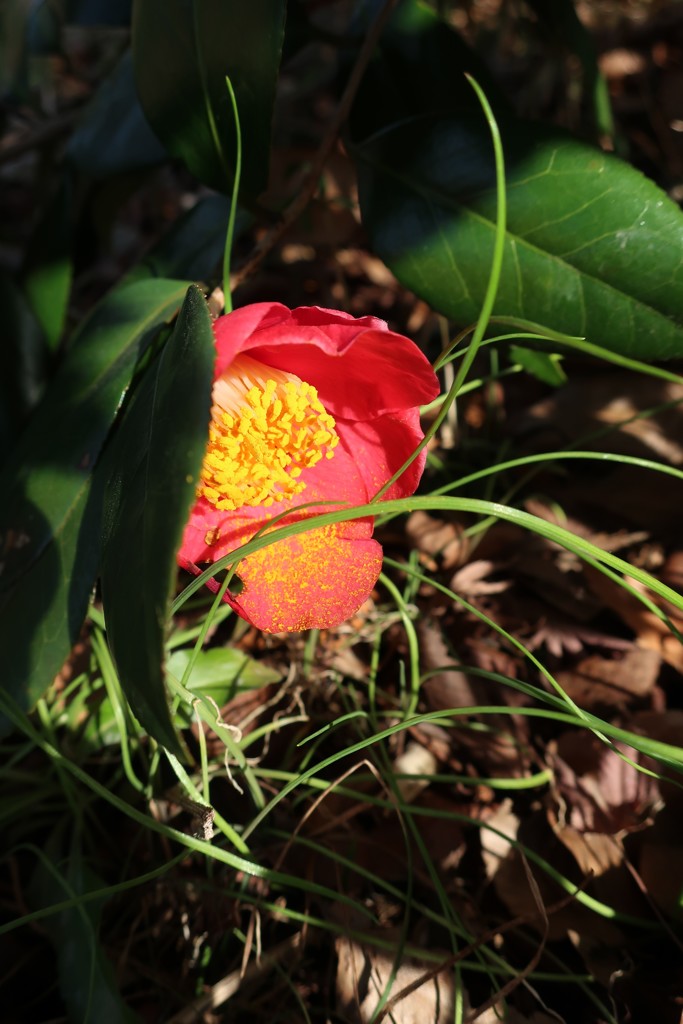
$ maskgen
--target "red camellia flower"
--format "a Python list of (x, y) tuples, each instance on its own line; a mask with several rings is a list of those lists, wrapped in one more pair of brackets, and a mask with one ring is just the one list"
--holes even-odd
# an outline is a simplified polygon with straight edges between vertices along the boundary
[[(200, 563), (212, 563), (248, 541), (272, 519), (291, 509), (286, 524), (340, 506), (366, 504), (405, 462), (422, 438), (418, 407), (436, 397), (439, 386), (430, 364), (412, 341), (390, 330), (382, 320), (314, 307), (291, 310), (278, 303), (257, 303), (216, 319), (214, 330), (217, 350), (209, 438), (197, 494), (178, 556), (179, 565), (197, 575)], [(227, 592), (225, 598), (238, 614), (264, 631), (276, 632), (337, 625), (353, 614), (370, 594), (381, 570), (382, 548), (372, 537), (374, 519), (370, 517), (314, 529), (271, 544), (240, 561), (237, 571), (243, 585), (238, 595)], [(425, 465), (422, 452), (383, 497), (398, 498), (414, 493)], [(327, 503), (321, 508), (296, 508), (312, 502)]]

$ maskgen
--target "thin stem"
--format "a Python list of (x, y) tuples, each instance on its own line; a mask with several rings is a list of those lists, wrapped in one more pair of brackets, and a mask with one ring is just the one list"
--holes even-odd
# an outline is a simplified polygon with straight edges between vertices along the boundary
[(231, 102), (235, 125), (236, 139), (236, 146), (235, 167), (231, 199), (230, 211), (226, 236), (223, 261), (223, 284), (225, 313), (233, 311), (230, 277), (230, 269), (234, 231), (242, 165), (242, 146), (241, 129), (238, 108), (234, 91), (230, 78), (227, 75), (225, 79)]

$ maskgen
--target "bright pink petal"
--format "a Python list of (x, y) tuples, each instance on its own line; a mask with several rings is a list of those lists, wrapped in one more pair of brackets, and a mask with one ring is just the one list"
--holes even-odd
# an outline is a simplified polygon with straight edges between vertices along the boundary
[(366, 525), (362, 523), (340, 523), (312, 530), (278, 542), (249, 556), (239, 564), (238, 573), (244, 584), (242, 592), (230, 601), (235, 610), (255, 626), (266, 632), (292, 631), (336, 626), (354, 614), (369, 596), (377, 581), (382, 565), (382, 549), (376, 541), (355, 536)]
[(323, 502), (320, 506), (292, 513), (285, 522), (289, 523), (323, 512), (332, 511), (340, 505), (358, 505), (366, 503), (370, 498), (365, 477), (353, 454), (345, 448), (343, 441), (335, 451), (333, 459), (323, 460), (302, 474), (301, 479), (306, 485), (305, 490), (293, 500), (275, 503), (267, 508), (246, 506), (236, 511), (218, 511), (202, 496), (196, 501), (185, 529), (180, 554), (186, 560), (196, 563), (215, 561), (230, 553), (253, 537), (256, 532), (270, 521), (293, 507), (310, 502)]
[(354, 318), (342, 312), (303, 307), (290, 311), (278, 303), (259, 303), (239, 309), (217, 320), (214, 325), (217, 348), (216, 375), (223, 373), (240, 351), (249, 351), (253, 357), (276, 368), (294, 373), (315, 386), (322, 402), (333, 415), (349, 419), (366, 419), (392, 411), (426, 404), (438, 395), (438, 383), (427, 359), (412, 341), (391, 331), (383, 321), (373, 317)]
[[(237, 573), (244, 586), (239, 596), (226, 591), (224, 599), (239, 615), (265, 632), (296, 631), (311, 628), (327, 628), (337, 625), (354, 614), (369, 596), (377, 581), (382, 565), (382, 548), (372, 537), (372, 520), (363, 519), (320, 527), (276, 542), (242, 559), (238, 564)], [(178, 557), (179, 566), (196, 576), (202, 571), (182, 550)], [(221, 587), (215, 579), (207, 584), (215, 594)]]
[[(343, 447), (349, 450), (362, 477), (369, 501), (400, 468), (412, 454), (423, 438), (418, 409), (409, 409), (367, 421), (351, 422), (338, 421), (337, 427)], [(412, 495), (419, 484), (424, 468), (427, 453), (423, 450), (382, 498), (386, 500)], [(336, 459), (331, 459), (332, 466)]]
[(217, 352), (215, 372), (216, 377), (224, 373), (239, 352), (251, 347), (250, 339), (262, 328), (274, 325), (281, 321), (285, 322), (291, 316), (290, 309), (279, 303), (262, 302), (247, 305), (217, 319), (213, 326)]
[[(235, 551), (280, 514), (287, 512), (286, 524), (344, 505), (365, 504), (405, 462), (422, 438), (418, 407), (438, 395), (438, 382), (426, 358), (410, 340), (392, 332), (382, 320), (312, 307), (290, 310), (278, 303), (258, 303), (237, 310), (215, 321), (216, 377), (224, 373), (240, 352), (248, 352), (263, 363), (296, 374), (316, 388), (322, 403), (335, 418), (340, 441), (332, 459), (324, 459), (300, 476), (306, 488), (294, 501), (219, 513), (203, 496), (196, 501), (184, 534), (177, 561), (191, 572), (199, 572), (198, 563), (211, 563)], [(239, 595), (227, 594), (225, 599), (240, 615), (267, 632), (336, 625), (354, 612), (370, 594), (381, 568), (381, 547), (372, 539), (373, 519), (368, 517), (310, 530), (271, 544), (242, 560), (236, 570), (244, 586)], [(386, 499), (414, 493), (426, 460), (422, 452), (387, 493)], [(298, 504), (320, 502), (316, 508), (297, 509)]]
[[(373, 526), (372, 518), (366, 517), (312, 530), (274, 543), (240, 561), (236, 572), (245, 587), (238, 597), (227, 593), (225, 599), (240, 615), (260, 628), (270, 632), (328, 626), (344, 621), (361, 605), (374, 587), (381, 568), (381, 546), (371, 539)], [(185, 530), (178, 558), (181, 567), (197, 572), (197, 563), (213, 562), (237, 549), (277, 515), (302, 502), (321, 501), (326, 503), (318, 508), (297, 510), (276, 526), (308, 518), (318, 512), (332, 511), (340, 503), (354, 505), (366, 503), (369, 497), (365, 479), (354, 456), (340, 443), (332, 460), (324, 460), (301, 476), (308, 483), (305, 490), (295, 501), (277, 503), (267, 508), (246, 507), (237, 511), (219, 512), (204, 498), (197, 499)]]
[(253, 357), (276, 368), (292, 372), (317, 388), (320, 401), (333, 416), (346, 419), (367, 419), (406, 408), (417, 407), (430, 401), (438, 395), (439, 388), (431, 365), (414, 343), (392, 332), (373, 329), (360, 334), (341, 352), (329, 352), (306, 336), (298, 335), (298, 340), (290, 339), (286, 347), (264, 344), (272, 331), (265, 330), (258, 333), (259, 345), (251, 350)]

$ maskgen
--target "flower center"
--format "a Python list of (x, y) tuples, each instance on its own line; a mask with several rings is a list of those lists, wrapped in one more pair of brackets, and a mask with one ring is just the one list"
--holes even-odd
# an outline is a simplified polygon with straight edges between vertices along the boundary
[(306, 485), (298, 479), (303, 470), (312, 467), (324, 457), (332, 458), (339, 439), (335, 429), (335, 420), (327, 412), (318, 398), (316, 389), (293, 374), (275, 369), (245, 355), (239, 355), (213, 386), (212, 420), (198, 490), (217, 510), (235, 510), (245, 506), (268, 506), (300, 494)]

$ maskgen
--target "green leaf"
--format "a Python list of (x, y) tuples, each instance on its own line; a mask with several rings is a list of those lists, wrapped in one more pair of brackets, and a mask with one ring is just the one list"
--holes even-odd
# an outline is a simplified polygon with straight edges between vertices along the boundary
[(27, 73), (26, 32), (27, 10), (24, 0), (6, 0), (0, 6), (0, 93), (3, 97), (24, 95), (27, 90)]
[[(555, 0), (551, 5), (544, 0), (528, 0), (540, 30), (541, 38), (546, 44), (549, 36), (555, 54), (575, 53), (581, 62), (581, 75), (573, 75), (572, 90), (580, 89), (581, 98), (585, 97), (590, 101), (589, 116), (597, 133), (613, 138), (615, 130), (608, 87), (605, 79), (600, 70), (597, 50), (593, 33), (579, 17), (573, 0)], [(572, 103), (578, 105), (576, 95), (572, 95)], [(567, 79), (570, 72), (567, 67)]]
[(2, 274), (0, 278), (0, 307), (2, 311), (4, 328), (2, 341), (0, 345), (0, 463), (4, 460), (14, 444), (27, 417), (42, 396), (46, 380), (49, 360), (49, 355), (41, 328), (23, 293), (9, 276)]
[(0, 514), (0, 662), (3, 666), (2, 685), (23, 708), (30, 708), (45, 691), (63, 663), (81, 627), (98, 567), (100, 548), (102, 493), (102, 467), (92, 472), (140, 356), (161, 324), (171, 317), (182, 301), (187, 284), (166, 279), (135, 283), (108, 295), (85, 321), (43, 401), (36, 410), (0, 477), (0, 492), (5, 498)]
[[(510, 111), (508, 101), (496, 84), (485, 63), (451, 26), (441, 19), (435, 11), (418, 0), (401, 0), (380, 36), (375, 54), (362, 79), (352, 111), (350, 123), (353, 139), (363, 139), (391, 124), (421, 115), (461, 115), (465, 112), (481, 116), (481, 108), (474, 91), (465, 78), (466, 72), (475, 77), (497, 114)], [(362, 37), (368, 33), (374, 20), (384, 6), (383, 0), (367, 0), (360, 6), (353, 27)]]
[[(222, 260), (231, 202), (223, 195), (211, 195), (204, 198), (174, 222), (173, 226), (126, 276), (125, 281), (138, 280), (147, 277), (183, 277), (190, 281), (208, 281), (214, 273)], [(236, 238), (250, 226), (253, 219), (244, 211), (238, 209), (235, 230)]]
[(168, 659), (167, 668), (179, 681), (183, 679), (189, 664), (193, 662), (192, 671), (186, 688), (195, 694), (209, 697), (218, 708), (230, 700), (238, 693), (259, 688), (282, 679), (282, 674), (265, 663), (254, 660), (243, 652), (229, 647), (200, 650), (195, 657), (193, 650), (183, 649), (174, 651)]
[(43, 331), (49, 349), (54, 352), (59, 344), (65, 324), (73, 272), (71, 253), (72, 240), (71, 211), (72, 182), (69, 175), (65, 175), (59, 187), (44, 211), (30, 242), (22, 275), (24, 291), (31, 307)]
[[(591, 342), (619, 353), (640, 358), (672, 358), (683, 353), (683, 213), (660, 189), (627, 164), (555, 130), (510, 119), (500, 125), (506, 159), (508, 219), (504, 264), (494, 314), (521, 317), (573, 335), (584, 335)], [(478, 319), (493, 252), (495, 222), (494, 164), (489, 130), (483, 118), (462, 117), (455, 119), (423, 118), (393, 126), (354, 149), (360, 168), (362, 214), (374, 248), (401, 281), (442, 313), (464, 325)]]
[(567, 377), (556, 354), (539, 351), (516, 345), (511, 345), (509, 351), (509, 356), (512, 362), (518, 363), (530, 374), (542, 382), (554, 387), (558, 387), (567, 382)]
[(172, 155), (181, 159), (200, 180), (219, 191), (229, 192), (233, 181), (236, 138), (234, 120), (225, 78), (230, 77), (237, 99), (243, 145), (242, 192), (255, 197), (266, 187), (275, 89), (284, 35), (285, 0), (188, 0), (135, 0), (133, 11), (133, 51), (136, 82), (142, 105), (153, 129)]
[(74, 900), (74, 906), (44, 918), (42, 925), (55, 949), (60, 990), (67, 1008), (69, 1021), (96, 1022), (100, 1024), (139, 1024), (141, 1018), (126, 1006), (119, 992), (119, 985), (112, 966), (98, 938), (104, 899), (78, 900), (84, 895), (104, 888), (104, 881), (91, 871), (85, 862), (81, 831), (75, 828), (68, 839), (69, 827), (63, 821), (49, 837), (43, 858), (39, 860), (31, 881), (29, 893), (32, 904), (37, 908), (47, 907), (70, 899)]
[(128, 49), (108, 78), (101, 83), (92, 101), (88, 106), (66, 149), (66, 157), (78, 169), (95, 178), (101, 178), (158, 164), (166, 160), (166, 151), (152, 131), (144, 115), (137, 93), (133, 76), (132, 52)]
[(202, 293), (193, 286), (188, 292), (171, 338), (136, 390), (110, 452), (112, 469), (105, 504), (105, 529), (102, 571), (102, 595), (108, 640), (124, 692), (141, 724), (154, 738), (175, 752), (181, 752), (169, 712), (164, 682), (165, 633), (176, 576), (175, 558), (195, 495), (195, 488), (207, 442), (215, 350), (210, 316)]

